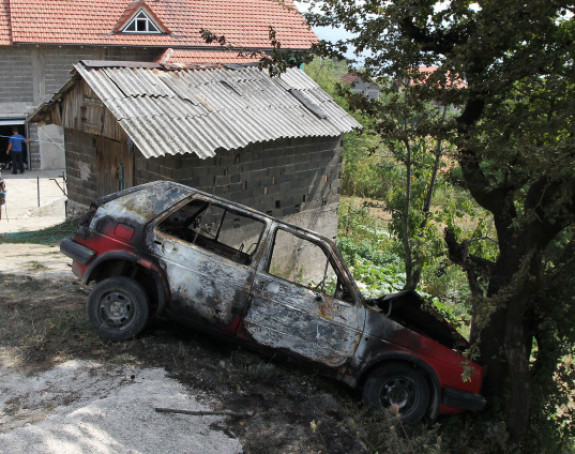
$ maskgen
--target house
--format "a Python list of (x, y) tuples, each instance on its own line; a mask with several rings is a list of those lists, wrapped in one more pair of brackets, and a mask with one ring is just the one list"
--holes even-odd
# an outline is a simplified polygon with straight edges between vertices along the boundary
[(380, 88), (373, 82), (366, 80), (362, 79), (359, 75), (348, 73), (341, 78), (341, 82), (345, 85), (348, 85), (351, 93), (359, 94), (371, 101), (378, 101), (380, 94)]
[[(283, 49), (297, 51), (308, 49), (318, 39), (294, 7), (293, 0), (137, 0), (0, 0), (0, 151), (5, 150), (12, 126), (17, 126), (34, 140), (29, 144), (29, 164), (34, 168), (64, 168), (63, 133), (60, 127), (52, 125), (40, 127), (24, 125), (27, 115), (58, 90), (68, 77), (72, 65), (80, 60), (161, 61), (207, 63), (232, 63), (255, 61), (254, 53), (270, 50), (269, 27), (273, 25)], [(217, 44), (207, 45), (200, 32), (204, 29), (225, 37), (229, 46), (223, 47)]]
[(39, 107), (29, 118), (30, 122), (63, 126), (65, 139), (68, 200), (67, 214), (72, 216), (84, 212), (94, 198), (142, 183), (163, 179), (176, 181), (243, 204), (335, 238), (337, 226), (343, 134), (361, 126), (301, 70), (293, 67), (279, 77), (271, 77), (255, 65), (200, 65), (186, 67), (147, 63), (82, 61), (74, 66), (73, 76), (50, 100)]
[(420, 66), (412, 70), (408, 79), (394, 81), (398, 87), (414, 86), (431, 82), (436, 85), (430, 85), (442, 90), (459, 89), (463, 89), (467, 88), (467, 84), (460, 76), (454, 75), (450, 71), (444, 72), (437, 66)]

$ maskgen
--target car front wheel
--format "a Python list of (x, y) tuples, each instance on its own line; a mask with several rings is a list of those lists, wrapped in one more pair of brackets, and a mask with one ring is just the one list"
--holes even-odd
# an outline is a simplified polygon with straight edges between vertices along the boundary
[(123, 276), (114, 276), (106, 279), (97, 284), (90, 294), (87, 304), (87, 315), (91, 324), (99, 335), (107, 340), (118, 341), (132, 338), (141, 332), (147, 324), (149, 316), (149, 299), (143, 287), (136, 280)]
[(403, 421), (409, 424), (419, 423), (425, 415), (430, 405), (430, 389), (427, 381), (423, 374), (413, 367), (407, 364), (397, 363), (391, 363), (380, 366), (369, 375), (365, 382), (363, 390), (363, 398), (365, 402), (379, 409), (386, 409), (400, 414)]

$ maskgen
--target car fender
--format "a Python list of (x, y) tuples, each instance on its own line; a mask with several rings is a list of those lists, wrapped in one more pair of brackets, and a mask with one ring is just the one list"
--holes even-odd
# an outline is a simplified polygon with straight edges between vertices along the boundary
[(435, 419), (438, 415), (441, 402), (441, 385), (438, 376), (432, 367), (423, 360), (415, 356), (406, 353), (398, 352), (387, 352), (380, 355), (364, 367), (359, 378), (358, 383), (362, 383), (373, 369), (385, 363), (396, 362), (400, 362), (412, 364), (424, 372), (430, 383), (432, 396), (430, 410), (429, 414), (431, 419)]
[(86, 285), (92, 280), (95, 272), (105, 263), (114, 260), (121, 260), (133, 263), (149, 271), (154, 281), (154, 285), (156, 292), (156, 296), (157, 307), (156, 314), (161, 314), (165, 308), (166, 303), (168, 299), (168, 289), (167, 280), (163, 271), (156, 265), (152, 262), (127, 251), (110, 251), (99, 256), (88, 265), (82, 279), (82, 283)]

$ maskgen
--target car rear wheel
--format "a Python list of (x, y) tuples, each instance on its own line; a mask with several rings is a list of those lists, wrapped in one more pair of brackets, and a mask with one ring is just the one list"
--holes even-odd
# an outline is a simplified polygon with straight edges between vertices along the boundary
[(148, 296), (142, 286), (136, 280), (123, 276), (114, 276), (106, 279), (97, 284), (90, 294), (87, 304), (87, 316), (92, 326), (101, 337), (115, 342), (132, 338), (141, 332), (147, 324), (149, 316), (149, 301)]
[(427, 381), (423, 374), (413, 367), (407, 364), (397, 363), (389, 363), (374, 370), (366, 379), (363, 390), (363, 398), (365, 402), (379, 409), (387, 409), (400, 414), (403, 421), (409, 424), (419, 423), (425, 415), (430, 405), (430, 389)]

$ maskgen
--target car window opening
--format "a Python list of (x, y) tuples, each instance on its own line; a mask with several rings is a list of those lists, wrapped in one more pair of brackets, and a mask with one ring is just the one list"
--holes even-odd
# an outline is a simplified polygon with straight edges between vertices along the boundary
[(262, 221), (249, 216), (228, 210), (222, 206), (201, 200), (194, 200), (169, 215), (165, 220), (158, 225), (158, 231), (177, 238), (187, 243), (195, 245), (242, 264), (250, 264), (259, 244), (265, 225)]
[(352, 294), (336, 271), (327, 253), (319, 245), (278, 227), (275, 235), (268, 269), (268, 273), (332, 298), (347, 302), (353, 302)]

